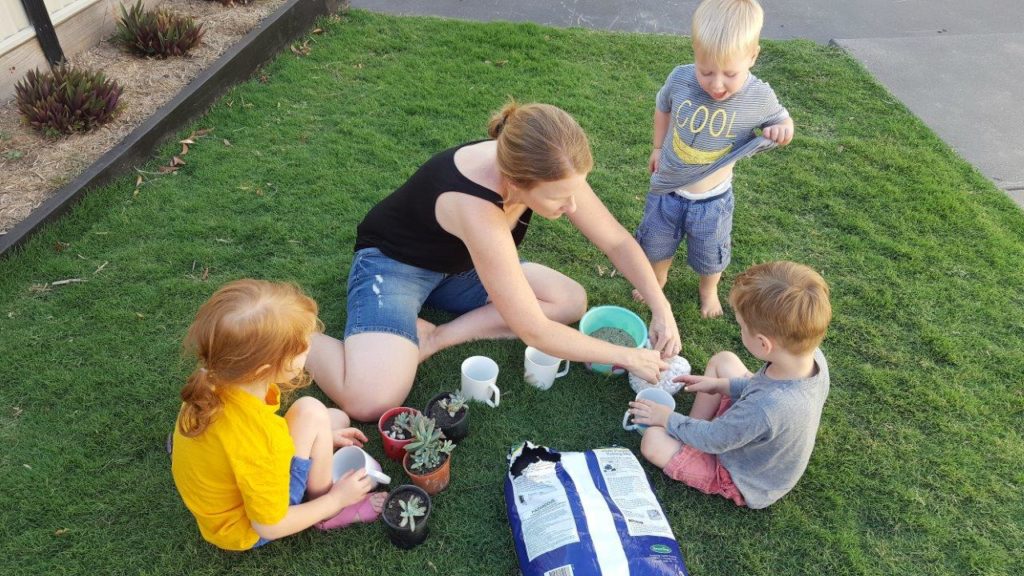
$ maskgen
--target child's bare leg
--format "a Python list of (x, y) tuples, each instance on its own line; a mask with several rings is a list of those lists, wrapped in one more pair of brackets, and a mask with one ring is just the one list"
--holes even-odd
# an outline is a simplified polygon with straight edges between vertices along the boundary
[[(673, 260), (672, 258), (652, 263), (652, 267), (660, 287), (664, 288), (667, 283), (667, 276), (672, 264)], [(643, 302), (643, 298), (636, 289), (633, 289), (632, 294), (634, 301)]]
[[(332, 426), (332, 416), (322, 402), (307, 395), (295, 401), (285, 415), (291, 437), (295, 446), (295, 457), (311, 459), (312, 463), (308, 476), (306, 492), (310, 500), (327, 492), (332, 484), (332, 461), (334, 446)], [(336, 411), (343, 415), (342, 411)]]
[[(704, 375), (709, 377), (722, 378), (751, 377), (751, 373), (736, 354), (727, 351), (723, 351), (716, 354), (709, 360)], [(695, 399), (689, 415), (693, 419), (712, 420), (717, 412), (721, 401), (721, 395), (698, 392)]]
[(682, 443), (668, 434), (665, 428), (658, 426), (651, 426), (644, 431), (643, 438), (641, 444), (641, 453), (647, 460), (659, 468), (664, 468), (678, 451), (682, 447)]
[(721, 272), (715, 274), (704, 276), (700, 276), (699, 283), (699, 293), (701, 313), (703, 318), (711, 318), (721, 316), (723, 311), (718, 294), (718, 286), (721, 276)]

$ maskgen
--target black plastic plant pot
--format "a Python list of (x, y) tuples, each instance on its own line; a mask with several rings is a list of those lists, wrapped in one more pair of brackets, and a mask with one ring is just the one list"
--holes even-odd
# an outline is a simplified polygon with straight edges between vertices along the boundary
[(469, 435), (469, 412), (468, 405), (453, 417), (448, 414), (448, 412), (436, 406), (439, 401), (449, 396), (450, 392), (441, 392), (430, 399), (427, 403), (423, 414), (430, 418), (433, 418), (444, 434), (446, 438), (453, 442), (457, 443)]
[[(432, 509), (431, 497), (423, 490), (417, 486), (405, 484), (397, 487), (390, 492), (384, 503), (381, 518), (388, 536), (392, 543), (397, 547), (403, 549), (411, 549), (422, 543), (428, 536), (428, 522)], [(408, 498), (413, 495), (419, 496), (426, 507), (426, 513), (415, 521), (415, 530), (410, 530), (408, 526), (401, 526), (401, 508), (399, 501)]]

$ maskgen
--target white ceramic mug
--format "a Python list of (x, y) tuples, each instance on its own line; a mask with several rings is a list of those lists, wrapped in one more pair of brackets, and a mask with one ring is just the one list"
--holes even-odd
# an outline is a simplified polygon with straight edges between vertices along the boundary
[(468, 398), (483, 402), (491, 407), (497, 407), (500, 402), (500, 391), (496, 384), (499, 368), (495, 361), (485, 356), (473, 356), (465, 359), (461, 366), (461, 389), (464, 396)]
[[(636, 400), (646, 399), (659, 404), (667, 405), (670, 409), (674, 410), (676, 405), (675, 400), (671, 394), (662, 389), (652, 387), (640, 391), (636, 396)], [(627, 410), (623, 418), (622, 425), (624, 430), (631, 431), (636, 431), (642, 433), (648, 426), (635, 423), (631, 421), (631, 413)]]
[(332, 473), (333, 481), (336, 482), (349, 471), (363, 469), (374, 482), (373, 489), (379, 484), (387, 484), (391, 483), (391, 478), (382, 472), (381, 465), (369, 454), (357, 446), (345, 446), (335, 451), (332, 463)]
[[(570, 364), (568, 360), (563, 360), (545, 353), (533, 347), (527, 347), (524, 356), (524, 380), (529, 384), (541, 390), (547, 390), (553, 385), (554, 380), (567, 374), (569, 370)], [(562, 362), (566, 362), (564, 369), (559, 369)]]

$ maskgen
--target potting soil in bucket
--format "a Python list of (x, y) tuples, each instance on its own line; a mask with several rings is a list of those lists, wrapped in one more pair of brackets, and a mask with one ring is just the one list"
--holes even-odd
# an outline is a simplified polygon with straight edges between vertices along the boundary
[[(631, 347), (642, 347), (646, 345), (648, 337), (646, 324), (638, 315), (628, 309), (616, 306), (599, 306), (589, 309), (579, 322), (579, 329), (582, 333), (617, 345)], [(606, 374), (619, 375), (625, 373), (625, 368), (616, 365), (593, 363), (584, 363), (590, 371)]]
[(504, 485), (506, 506), (522, 576), (675, 576), (688, 574), (677, 542), (640, 463), (629, 449), (614, 448), (562, 453), (527, 442), (513, 449), (509, 457), (509, 469)]

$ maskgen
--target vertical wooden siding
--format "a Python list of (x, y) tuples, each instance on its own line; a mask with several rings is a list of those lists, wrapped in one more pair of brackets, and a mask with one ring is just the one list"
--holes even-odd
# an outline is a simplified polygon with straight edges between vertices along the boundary
[[(4, 42), (22, 31), (32, 28), (22, 6), (21, 0), (0, 0), (0, 56), (5, 50), (14, 48), (14, 46), (6, 46)], [(44, 0), (53, 24), (57, 25), (66, 17), (80, 9), (92, 4), (99, 0)]]
[(29, 22), (25, 14), (20, 0), (0, 0), (0, 43), (14, 35), (20, 31), (30, 26)]

